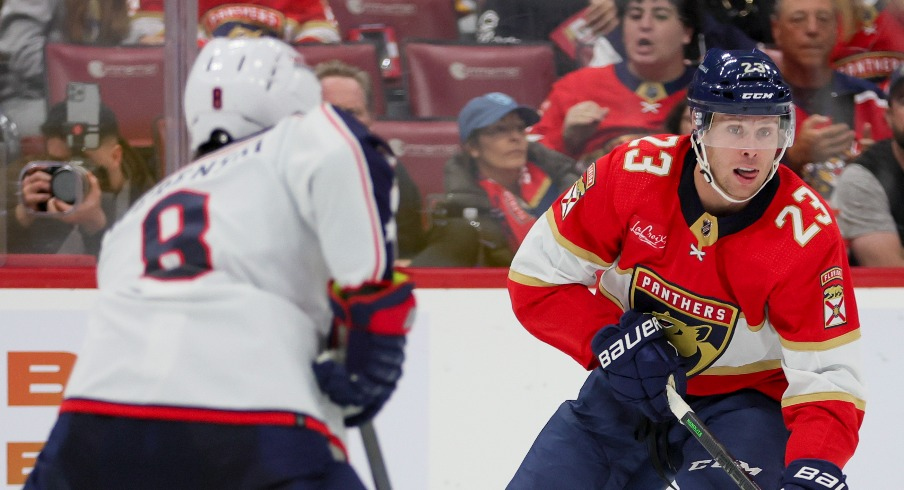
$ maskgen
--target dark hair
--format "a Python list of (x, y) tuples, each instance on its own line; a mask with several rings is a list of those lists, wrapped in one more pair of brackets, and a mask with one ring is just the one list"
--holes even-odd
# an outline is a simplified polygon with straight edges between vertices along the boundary
[[(685, 26), (692, 29), (692, 34), (690, 43), (685, 46), (685, 58), (695, 62), (700, 59), (701, 55), (699, 43), (703, 30), (703, 14), (699, 0), (669, 0), (670, 3), (675, 6), (681, 21)], [(619, 19), (623, 21), (628, 6), (632, 3), (638, 3), (645, 0), (615, 0)]]

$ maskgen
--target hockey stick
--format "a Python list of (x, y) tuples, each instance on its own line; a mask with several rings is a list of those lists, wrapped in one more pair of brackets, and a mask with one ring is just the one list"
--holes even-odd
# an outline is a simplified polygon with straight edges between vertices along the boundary
[(372, 420), (362, 423), (359, 427), (365, 451), (371, 471), (376, 490), (391, 490), (391, 486), (388, 474)]
[(727, 449), (711, 432), (691, 408), (674, 389), (674, 381), (671, 377), (666, 387), (669, 408), (676, 417), (713, 457), (738, 486), (742, 490), (761, 490), (759, 486), (750, 478), (735, 458), (731, 455)]

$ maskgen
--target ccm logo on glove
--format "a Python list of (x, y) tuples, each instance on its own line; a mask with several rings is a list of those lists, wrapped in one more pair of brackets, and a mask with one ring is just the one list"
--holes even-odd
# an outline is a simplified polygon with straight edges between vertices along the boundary
[(625, 332), (624, 336), (620, 338), (598, 355), (600, 366), (604, 369), (621, 356), (627, 351), (642, 343), (646, 339), (654, 335), (663, 328), (655, 317), (651, 317), (642, 323), (635, 326), (632, 340), (632, 331)]

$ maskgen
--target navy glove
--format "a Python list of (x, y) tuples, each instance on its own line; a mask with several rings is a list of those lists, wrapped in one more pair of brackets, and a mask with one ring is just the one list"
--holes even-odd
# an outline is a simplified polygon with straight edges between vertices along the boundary
[(782, 484), (782, 490), (848, 490), (844, 475), (839, 467), (828, 461), (820, 459), (798, 459), (791, 462), (783, 473)]
[(357, 289), (342, 290), (330, 287), (330, 302), (335, 317), (331, 342), (333, 348), (320, 355), (312, 367), (319, 386), (332, 401), (345, 409), (345, 426), (356, 426), (373, 418), (393, 393), (401, 376), (407, 333), (410, 329), (415, 306), (413, 284), (400, 275), (401, 280), (367, 284)]
[(639, 410), (653, 422), (665, 422), (673, 417), (668, 405), (665, 388), (670, 376), (674, 376), (676, 391), (683, 396), (686, 391), (686, 370), (676, 349), (665, 338), (663, 328), (654, 316), (634, 310), (629, 310), (622, 315), (618, 324), (604, 327), (592, 339), (591, 346), (600, 361), (600, 368), (610, 384), (615, 399)]

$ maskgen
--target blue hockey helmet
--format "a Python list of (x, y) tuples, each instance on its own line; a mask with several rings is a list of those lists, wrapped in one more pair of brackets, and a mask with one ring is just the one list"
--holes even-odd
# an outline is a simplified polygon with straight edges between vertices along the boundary
[(714, 112), (743, 115), (786, 115), (792, 112), (792, 100), (790, 87), (784, 80), (778, 68), (766, 54), (758, 50), (725, 51), (717, 48), (709, 50), (696, 72), (689, 86), (687, 95), (689, 108), (705, 112)]
[[(714, 48), (709, 50), (695, 73), (687, 91), (687, 99), (693, 122), (692, 141), (702, 173), (705, 178), (721, 196), (729, 202), (738, 203), (745, 202), (753, 198), (775, 174), (786, 150), (793, 143), (794, 131), (794, 111), (790, 86), (786, 83), (774, 62), (760, 50), (747, 50), (727, 51)], [(775, 149), (771, 172), (758, 191), (746, 199), (739, 200), (732, 197), (714, 182), (710, 163), (705, 150), (705, 146), (741, 148), (760, 150)], [(722, 134), (709, 134), (714, 114), (724, 114), (741, 117), (750, 116), (757, 118), (776, 116), (778, 120), (778, 134), (758, 140), (746, 138), (727, 138)]]

